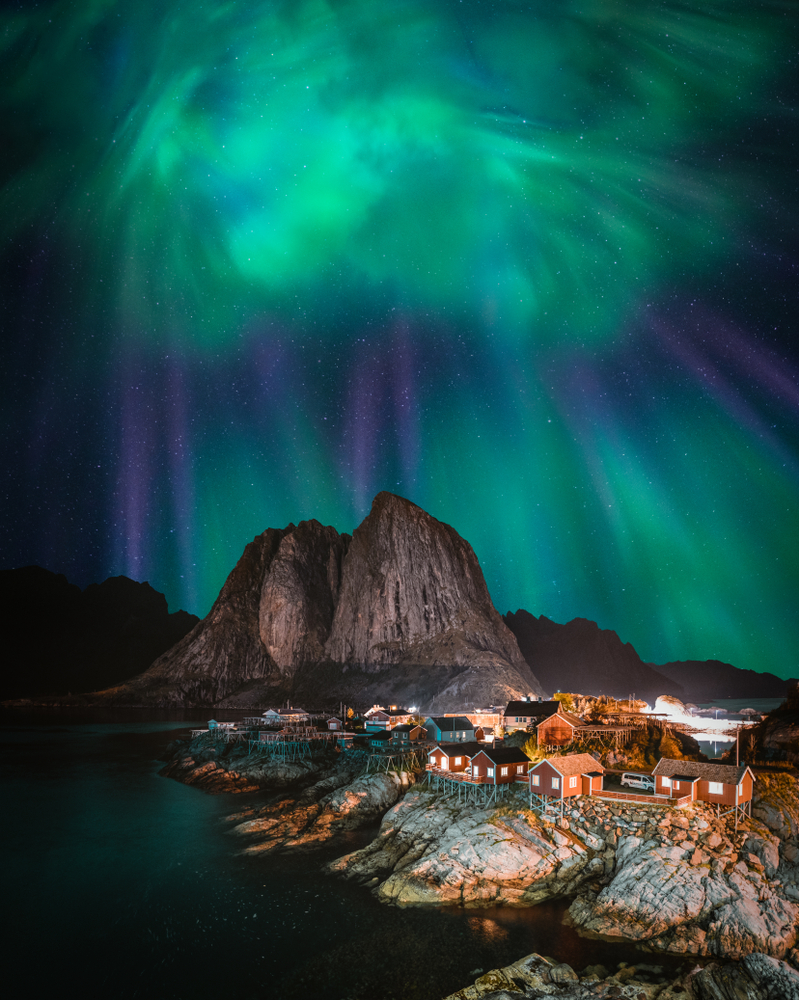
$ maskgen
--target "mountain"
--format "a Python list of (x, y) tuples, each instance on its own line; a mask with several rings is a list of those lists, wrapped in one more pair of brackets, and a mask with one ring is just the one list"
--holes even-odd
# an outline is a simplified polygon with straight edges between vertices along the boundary
[(558, 624), (543, 616), (538, 618), (524, 610), (504, 615), (503, 619), (516, 638), (522, 653), (544, 687), (551, 691), (577, 692), (588, 695), (607, 695), (617, 698), (627, 698), (632, 694), (653, 704), (658, 695), (668, 694), (683, 698), (685, 693), (679, 682), (660, 673), (660, 669), (644, 663), (631, 644), (622, 642), (615, 631), (600, 629), (595, 622), (582, 618), (576, 618), (564, 624)]
[(0, 616), (5, 652), (0, 679), (0, 699), (56, 695), (94, 690), (125, 681), (144, 670), (153, 660), (180, 640), (199, 620), (183, 610), (169, 614), (166, 598), (147, 583), (139, 583), (123, 576), (108, 578), (104, 583), (91, 585), (82, 591), (64, 577), (35, 565), (0, 572)]
[(377, 700), (415, 704), (428, 712), (490, 704), (544, 691), (492, 603), (474, 550), (456, 531), (407, 500), (384, 491), (375, 497), (370, 513), (350, 537), (311, 519), (282, 529), (268, 529), (248, 544), (208, 615), (191, 632), (130, 683), (103, 693), (103, 699), (116, 704), (201, 704), (228, 707), (263, 706), (286, 699), (319, 707), (342, 700), (361, 705)]
[(698, 703), (728, 698), (784, 698), (790, 688), (798, 683), (796, 678), (786, 680), (766, 672), (762, 673), (735, 667), (731, 664), (716, 660), (696, 661), (673, 661), (662, 665), (651, 665), (659, 672), (682, 686), (688, 701)]

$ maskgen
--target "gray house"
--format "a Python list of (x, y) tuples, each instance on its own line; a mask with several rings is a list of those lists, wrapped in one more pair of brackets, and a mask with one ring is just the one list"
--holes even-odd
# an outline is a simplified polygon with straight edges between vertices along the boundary
[(426, 718), (423, 725), (427, 732), (427, 738), (436, 742), (468, 742), (475, 741), (475, 728), (472, 722), (465, 716), (443, 716), (439, 717), (430, 717)]

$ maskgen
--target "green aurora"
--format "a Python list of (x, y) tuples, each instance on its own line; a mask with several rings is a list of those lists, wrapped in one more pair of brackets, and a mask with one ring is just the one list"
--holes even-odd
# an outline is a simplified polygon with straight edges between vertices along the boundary
[(247, 541), (264, 528), (312, 517), (351, 532), (381, 488), (401, 493), (456, 529), (474, 545), (499, 610), (523, 608), (562, 621), (581, 615), (615, 630), (647, 660), (714, 658), (788, 677), (797, 673), (799, 550), (796, 153), (797, 7), (788, 3), (575, 0), (523, 3), (467, 0), (224, 2), (60, 0), (0, 7), (3, 66), (0, 301), (5, 335), (2, 565), (40, 563), (83, 585), (118, 572), (148, 580), (178, 606), (204, 615)]

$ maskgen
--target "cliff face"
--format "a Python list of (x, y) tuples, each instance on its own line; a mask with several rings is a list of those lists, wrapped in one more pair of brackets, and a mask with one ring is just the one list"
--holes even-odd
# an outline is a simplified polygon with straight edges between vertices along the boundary
[(386, 492), (375, 497), (371, 512), (351, 537), (312, 520), (265, 532), (248, 545), (206, 619), (132, 683), (105, 693), (107, 700), (130, 703), (191, 703), (246, 707), (288, 697), (317, 704), (378, 699), (410, 701), (430, 711), (496, 702), (528, 693), (544, 693), (490, 599), (479, 563), (470, 545), (449, 526), (438, 521), (410, 502)]
[(683, 689), (677, 681), (663, 675), (642, 661), (631, 644), (622, 642), (614, 631), (602, 629), (593, 621), (577, 618), (565, 624), (558, 624), (543, 616), (538, 618), (523, 609), (504, 616), (504, 620), (517, 639), (521, 651), (543, 685), (548, 689), (625, 698), (633, 694), (652, 703), (660, 695), (669, 694), (683, 697)]

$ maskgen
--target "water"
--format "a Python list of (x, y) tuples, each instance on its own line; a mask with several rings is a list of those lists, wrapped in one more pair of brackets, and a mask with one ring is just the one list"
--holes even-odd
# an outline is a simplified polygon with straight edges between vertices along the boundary
[(727, 714), (718, 717), (746, 720), (746, 716), (741, 716), (740, 711), (745, 708), (750, 708), (760, 713), (765, 714), (777, 708), (786, 699), (780, 698), (757, 698), (753, 699), (722, 699), (711, 702), (701, 703), (696, 706), (700, 709), (716, 708), (725, 709)]
[(733, 745), (735, 741), (734, 737), (716, 737), (712, 739), (697, 739), (701, 752), (709, 758), (719, 758)]
[[(583, 940), (560, 923), (567, 904), (561, 901), (521, 910), (399, 909), (381, 906), (366, 889), (319, 872), (323, 863), (369, 841), (375, 830), (351, 834), (312, 852), (250, 857), (237, 854), (241, 842), (230, 833), (224, 817), (267, 796), (211, 796), (158, 775), (158, 757), (170, 739), (187, 734), (170, 718), (143, 720), (140, 712), (110, 721), (89, 721), (65, 714), (25, 720), (4, 716), (0, 725), (5, 903), (6, 989), (39, 995), (78, 989), (85, 995), (166, 1000), (218, 994), (233, 1000), (279, 996), (284, 1000), (324, 996), (330, 1000), (434, 1000), (471, 982), (478, 971), (507, 964), (535, 950), (576, 966), (642, 960), (633, 948)], [(181, 717), (180, 722), (199, 727), (204, 720)]]

